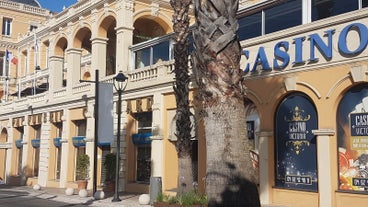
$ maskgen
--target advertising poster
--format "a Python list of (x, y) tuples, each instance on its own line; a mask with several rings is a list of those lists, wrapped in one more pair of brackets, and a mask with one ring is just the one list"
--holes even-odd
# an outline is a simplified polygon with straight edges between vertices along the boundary
[(317, 175), (316, 143), (316, 139), (311, 130), (317, 129), (318, 125), (317, 120), (317, 114), (314, 105), (303, 95), (294, 94), (294, 95), (287, 97), (280, 105), (276, 114), (275, 133), (275, 145), (276, 179), (276, 187), (313, 191), (317, 191), (318, 182)]
[(340, 103), (337, 114), (337, 136), (338, 142), (339, 176), (339, 190), (356, 191), (368, 191), (368, 89), (361, 86), (349, 91), (343, 98)]

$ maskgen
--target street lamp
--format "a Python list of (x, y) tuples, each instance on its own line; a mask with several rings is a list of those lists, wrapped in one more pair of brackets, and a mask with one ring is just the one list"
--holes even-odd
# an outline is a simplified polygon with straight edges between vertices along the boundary
[(35, 68), (34, 77), (33, 93), (33, 95), (35, 95), (37, 94), (36, 87), (37, 89), (36, 83), (37, 85), (37, 79), (36, 75), (37, 77), (37, 73), (40, 69), (41, 70), (40, 66), (37, 65)]
[(116, 158), (115, 187), (115, 191), (114, 196), (112, 202), (117, 202), (122, 200), (119, 197), (119, 176), (120, 156), (120, 143), (121, 113), (121, 96), (127, 85), (127, 83), (124, 84), (124, 82), (129, 79), (121, 72), (123, 71), (119, 71), (119, 72), (113, 79), (115, 90), (116, 90), (118, 94), (117, 111), (118, 118), (117, 129), (117, 145)]

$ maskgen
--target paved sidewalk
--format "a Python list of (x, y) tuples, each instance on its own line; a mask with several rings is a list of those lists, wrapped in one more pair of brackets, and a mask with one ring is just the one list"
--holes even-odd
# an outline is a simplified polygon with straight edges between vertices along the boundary
[(151, 205), (140, 205), (138, 201), (140, 194), (135, 194), (121, 193), (120, 196), (121, 202), (112, 202), (112, 195), (107, 195), (106, 198), (99, 200), (94, 199), (90, 194), (88, 197), (80, 197), (77, 193), (69, 196), (65, 194), (65, 189), (51, 188), (42, 188), (39, 190), (35, 190), (30, 186), (7, 186), (1, 185), (1, 189), (8, 189), (13, 191), (26, 192), (31, 196), (37, 197), (42, 199), (46, 199), (69, 204), (77, 205), (81, 205), (97, 207), (117, 207), (115, 206), (124, 207), (151, 207)]
[[(30, 196), (38, 197), (38, 198), (50, 200), (70, 204), (70, 206), (81, 206), (104, 207), (151, 207), (151, 205), (141, 205), (138, 201), (140, 194), (125, 193), (121, 193), (120, 196), (121, 202), (112, 202), (113, 194), (106, 195), (104, 199), (98, 200), (94, 199), (90, 194), (88, 197), (81, 197), (77, 194), (72, 194), (74, 195), (69, 196), (65, 194), (65, 189), (57, 188), (42, 188), (39, 190), (34, 190), (32, 186), (14, 186), (0, 185), (0, 189), (8, 189), (12, 191), (16, 191), (22, 193), (26, 193)], [(291, 207), (289, 206), (269, 204), (265, 204), (261, 207)]]

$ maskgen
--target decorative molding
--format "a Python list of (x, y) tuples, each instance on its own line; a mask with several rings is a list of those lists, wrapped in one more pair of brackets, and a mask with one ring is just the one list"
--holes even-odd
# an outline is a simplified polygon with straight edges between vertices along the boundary
[(151, 12), (152, 16), (158, 16), (159, 15), (160, 7), (159, 9), (159, 4), (155, 3), (152, 3), (151, 5), (151, 9), (152, 11)]
[(335, 135), (335, 130), (333, 129), (319, 129), (315, 130), (312, 130), (312, 133), (317, 136), (331, 136)]
[(251, 94), (254, 98), (255, 96), (255, 98), (259, 104), (263, 104), (263, 102), (261, 98), (253, 91), (248, 89), (247, 87), (245, 90), (246, 95), (247, 94)]
[(313, 91), (320, 100), (321, 96), (321, 95), (316, 88), (315, 88), (311, 85), (305, 82), (297, 82), (297, 84), (303, 85), (310, 89), (311, 89), (312, 93)]
[(269, 138), (273, 137), (274, 133), (273, 131), (260, 131), (255, 133), (260, 137), (269, 137)]
[(327, 99), (331, 97), (331, 96), (339, 85), (340, 85), (346, 80), (350, 78), (350, 75), (347, 75), (345, 76), (340, 79), (332, 86), (328, 92), (326, 97)]
[(366, 77), (367, 67), (366, 65), (358, 65), (356, 66), (352, 66), (350, 69), (350, 73), (352, 78), (354, 82), (355, 83), (359, 82), (363, 82), (366, 81)]
[(134, 1), (130, 0), (125, 0), (125, 8), (126, 10), (131, 11), (133, 12), (134, 8)]
[(291, 91), (296, 90), (296, 77), (294, 76), (292, 77), (287, 77), (284, 79), (284, 83), (285, 85), (286, 91)]

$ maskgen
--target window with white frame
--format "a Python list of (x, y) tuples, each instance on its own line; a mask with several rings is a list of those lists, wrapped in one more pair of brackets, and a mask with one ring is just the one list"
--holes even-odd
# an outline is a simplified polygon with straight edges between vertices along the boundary
[(238, 34), (239, 40), (244, 40), (278, 31), (319, 20), (331, 17), (363, 8), (368, 6), (368, 0), (348, 0), (350, 1), (342, 0), (281, 0), (279, 1), (268, 1), (270, 2), (267, 6), (263, 3), (251, 8), (240, 11), (238, 19), (239, 25)]
[(9, 36), (11, 35), (11, 29), (12, 23), (12, 19), (10, 18), (3, 17), (2, 28), (2, 35)]
[[(142, 142), (144, 143), (138, 143), (136, 146), (137, 151), (136, 160), (136, 181), (139, 182), (149, 182), (150, 177), (151, 173), (151, 144), (146, 143)], [(135, 119), (137, 120), (138, 128), (138, 134), (143, 136), (142, 137), (146, 137), (152, 135), (152, 112), (141, 112), (143, 113), (138, 113), (134, 114)]]

